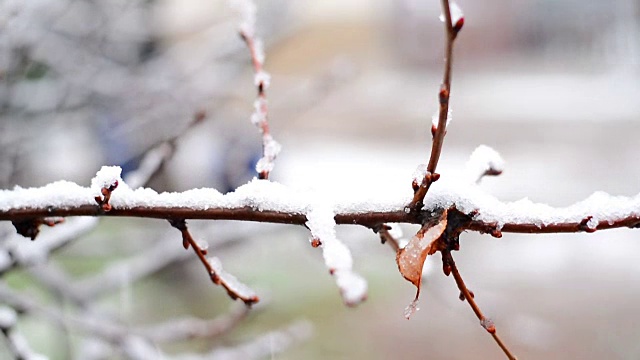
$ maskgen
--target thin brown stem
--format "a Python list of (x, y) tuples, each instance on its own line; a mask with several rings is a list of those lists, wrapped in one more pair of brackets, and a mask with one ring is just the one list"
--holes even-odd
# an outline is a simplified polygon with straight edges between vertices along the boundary
[(254, 113), (252, 119), (262, 135), (262, 151), (263, 155), (258, 164), (257, 169), (260, 179), (268, 179), (274, 161), (279, 151), (280, 146), (273, 138), (270, 132), (268, 117), (268, 103), (266, 95), (266, 89), (269, 85), (268, 75), (263, 69), (263, 55), (258, 47), (258, 41), (253, 35), (241, 30), (240, 35), (243, 40), (246, 44), (251, 56), (257, 90), (257, 99), (255, 103), (256, 108)]
[(388, 225), (384, 224), (383, 223), (378, 231), (382, 244), (387, 244), (392, 248), (394, 252), (397, 252), (400, 248), (398, 240), (389, 233), (390, 228)]
[(236, 290), (234, 286), (229, 283), (216, 271), (207, 257), (207, 251), (203, 248), (194, 240), (187, 227), (185, 219), (179, 219), (175, 220), (169, 220), (170, 224), (181, 232), (183, 240), (183, 244), (185, 248), (191, 247), (207, 271), (211, 278), (212, 282), (223, 287), (227, 292), (231, 298), (241, 300), (248, 306), (258, 302), (259, 300), (257, 296), (248, 296)]
[(437, 165), (440, 157), (446, 131), (446, 126), (449, 109), (449, 102), (451, 87), (451, 74), (453, 59), (453, 44), (459, 29), (454, 29), (452, 22), (449, 0), (442, 0), (442, 11), (444, 15), (445, 39), (445, 59), (443, 80), (439, 92), (439, 108), (438, 125), (433, 134), (433, 139), (431, 152), (425, 175), (421, 183), (415, 192), (412, 201), (407, 207), (413, 211), (421, 210), (423, 205), (423, 201), (432, 183), (438, 179), (436, 172)]
[(486, 318), (475, 301), (474, 297), (470, 292), (460, 274), (450, 251), (445, 251), (442, 252), (443, 261), (445, 265), (452, 273), (457, 286), (461, 293), (461, 298), (467, 301), (478, 319), (485, 330), (490, 333), (493, 338), (498, 345), (509, 359), (513, 360), (517, 359), (498, 335), (494, 324), (490, 319)]

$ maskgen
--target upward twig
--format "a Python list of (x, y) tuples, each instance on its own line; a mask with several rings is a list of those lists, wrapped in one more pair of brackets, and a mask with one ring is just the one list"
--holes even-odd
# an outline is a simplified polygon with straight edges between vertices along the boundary
[(408, 207), (411, 211), (416, 211), (422, 208), (424, 198), (432, 183), (436, 181), (439, 176), (435, 173), (440, 156), (446, 132), (446, 126), (449, 109), (449, 102), (451, 86), (451, 73), (453, 57), (453, 44), (460, 29), (461, 25), (456, 24), (455, 29), (452, 20), (449, 0), (442, 0), (442, 12), (444, 16), (445, 36), (445, 59), (443, 80), (439, 92), (439, 106), (438, 125), (433, 134), (433, 139), (431, 153), (425, 174), (420, 184), (415, 190), (414, 196)]
[[(270, 83), (270, 76), (267, 72), (263, 70), (264, 58), (264, 54), (261, 41), (255, 37), (255, 17), (249, 16), (244, 22), (240, 30), (240, 36), (246, 44), (251, 56), (254, 73), (254, 82), (257, 89), (257, 98), (254, 104), (255, 110), (251, 118), (251, 120), (259, 130), (262, 136), (262, 156), (256, 165), (256, 169), (260, 179), (268, 179), (270, 172), (274, 166), (274, 161), (280, 151), (281, 147), (279, 143), (274, 140), (270, 132), (268, 117), (268, 104), (266, 94), (266, 90)], [(255, 12), (255, 6), (250, 9)]]

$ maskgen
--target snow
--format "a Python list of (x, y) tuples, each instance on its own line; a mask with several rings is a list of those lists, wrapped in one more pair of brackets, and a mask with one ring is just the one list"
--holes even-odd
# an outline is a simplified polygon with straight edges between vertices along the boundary
[(120, 176), (122, 171), (121, 167), (113, 166), (103, 166), (96, 174), (96, 176), (92, 179), (91, 183), (91, 187), (96, 194), (97, 195), (101, 195), (101, 188), (109, 188), (117, 185), (119, 181), (123, 181)]
[[(458, 23), (458, 21), (464, 17), (464, 15), (461, 8), (458, 6), (456, 2), (452, 1), (451, 0), (449, 4), (452, 23), (454, 25)], [(440, 14), (439, 19), (440, 21), (445, 22), (445, 18), (444, 14)]]
[(465, 170), (467, 173), (468, 180), (472, 182), (479, 182), (483, 176), (485, 176), (488, 172), (499, 173), (504, 172), (504, 160), (497, 151), (486, 145), (480, 145), (474, 150), (465, 166)]
[[(249, 207), (262, 211), (271, 211), (313, 215), (312, 210), (319, 211), (314, 204), (321, 196), (325, 214), (318, 218), (328, 220), (328, 213), (357, 213), (395, 211), (402, 211), (413, 196), (408, 178), (406, 187), (386, 189), (375, 193), (352, 191), (348, 189), (330, 192), (320, 192), (316, 189), (299, 189), (266, 180), (254, 179), (225, 196), (213, 188), (202, 188), (179, 192), (166, 192), (160, 193), (148, 188), (131, 189), (120, 177), (120, 167), (103, 167), (92, 181), (92, 187), (88, 188), (66, 181), (59, 181), (37, 188), (26, 188), (17, 187), (13, 190), (0, 190), (0, 211), (8, 211), (12, 209), (45, 209), (51, 207), (64, 209), (88, 205), (97, 206), (94, 197), (99, 188), (117, 181), (119, 185), (112, 193), (110, 203), (114, 209), (124, 209), (138, 207), (176, 207), (196, 210), (219, 209), (235, 209)], [(476, 212), (475, 219), (490, 223), (496, 223), (499, 229), (506, 223), (515, 224), (535, 224), (539, 226), (557, 223), (579, 223), (591, 215), (590, 226), (605, 221), (610, 223), (629, 216), (640, 216), (640, 195), (629, 197), (612, 196), (602, 192), (596, 192), (585, 200), (564, 208), (554, 208), (545, 204), (533, 202), (526, 198), (513, 202), (503, 202), (485, 192), (481, 188), (455, 176), (444, 174), (436, 186), (431, 188), (425, 199), (425, 210), (448, 208), (455, 205), (459, 210), (469, 214)], [(329, 244), (329, 248), (335, 245), (336, 253), (340, 252), (339, 245)], [(314, 225), (317, 220), (313, 220), (315, 232), (324, 231)], [(325, 244), (327, 239), (321, 239)], [(329, 239), (333, 238), (330, 232)]]
[(263, 88), (266, 90), (270, 85), (271, 77), (269, 73), (263, 70), (260, 70), (254, 74), (254, 82), (255, 86), (258, 86), (262, 84)]
[(257, 295), (255, 291), (243, 283), (238, 280), (235, 276), (227, 272), (223, 269), (221, 261), (216, 257), (210, 257), (208, 260), (213, 270), (220, 280), (228, 289), (239, 296), (240, 298), (245, 299), (257, 298)]
[[(432, 125), (434, 129), (438, 129), (439, 119), (439, 111), (436, 111), (432, 117)], [(445, 126), (447, 128), (452, 120), (452, 113), (451, 106), (449, 105), (447, 113), (447, 118)]]
[(268, 172), (272, 171), (274, 167), (274, 161), (277, 156), (281, 150), (281, 146), (278, 142), (273, 139), (271, 135), (263, 135), (263, 152), (264, 156), (257, 162), (256, 167), (256, 171), (260, 173), (265, 171)]
[(253, 37), (255, 33), (256, 13), (257, 11), (256, 6), (253, 1), (247, 0), (232, 0), (228, 2), (232, 9), (236, 11), (240, 19), (240, 26), (239, 24), (240, 31), (249, 37)]
[(345, 244), (340, 241), (336, 236), (335, 227), (334, 212), (330, 205), (318, 198), (315, 205), (306, 215), (308, 220), (306, 224), (314, 238), (320, 240), (325, 264), (334, 277), (344, 301), (348, 305), (356, 305), (366, 299), (367, 293), (367, 282), (359, 275), (352, 272), (353, 262), (350, 251)]
[(254, 101), (254, 107), (255, 109), (251, 117), (251, 121), (254, 125), (258, 126), (259, 129), (262, 133), (263, 130), (261, 126), (266, 121), (267, 111), (266, 112), (267, 106), (267, 101), (264, 97), (260, 97)]

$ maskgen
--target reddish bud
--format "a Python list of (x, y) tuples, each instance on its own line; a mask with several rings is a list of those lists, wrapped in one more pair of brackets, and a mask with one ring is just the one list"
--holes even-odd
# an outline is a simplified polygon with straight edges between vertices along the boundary
[(493, 321), (491, 319), (487, 318), (483, 318), (480, 322), (481, 326), (488, 332), (492, 334), (494, 334), (496, 331), (495, 325)]
[(452, 269), (451, 265), (447, 263), (443, 263), (443, 273), (447, 276), (449, 276), (451, 273)]
[(454, 24), (453, 28), (454, 34), (457, 34), (461, 30), (464, 25), (464, 17), (462, 17)]
[(322, 243), (318, 238), (313, 238), (311, 241), (311, 246), (315, 248), (316, 248), (323, 244)]

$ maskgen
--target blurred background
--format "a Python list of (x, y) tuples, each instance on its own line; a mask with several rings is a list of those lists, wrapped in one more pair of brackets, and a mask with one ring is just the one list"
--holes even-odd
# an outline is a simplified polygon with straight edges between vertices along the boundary
[[(249, 121), (256, 93), (249, 54), (237, 33), (238, 18), (225, 1), (126, 0), (5, 0), (0, 3), (0, 188), (38, 186), (64, 178), (86, 186), (101, 165), (121, 165), (126, 172), (136, 169), (144, 150), (183, 131), (198, 111), (205, 111), (208, 119), (179, 138), (175, 156), (149, 185), (159, 191), (180, 191), (196, 187), (214, 187), (226, 193), (251, 179), (262, 146), (257, 130)], [(458, 175), (474, 148), (483, 143), (498, 150), (508, 163), (503, 176), (484, 180), (482, 187), (504, 201), (525, 198), (564, 207), (601, 189), (615, 195), (633, 196), (640, 191), (639, 143), (640, 121), (640, 2), (629, 0), (600, 2), (566, 1), (459, 1), (466, 23), (455, 44), (452, 92), (452, 117), (439, 168), (443, 182)], [(409, 187), (414, 168), (428, 160), (431, 143), (430, 122), (436, 110), (443, 65), (443, 33), (439, 1), (305, 1), (279, 0), (257, 2), (258, 35), (265, 40), (266, 69), (272, 76), (268, 95), (271, 132), (283, 146), (271, 179), (297, 188), (369, 192), (372, 198), (389, 188)], [(286, 226), (220, 222), (194, 223), (194, 236), (207, 241), (229, 271), (258, 290), (267, 302), (234, 330), (214, 339), (163, 345), (166, 354), (206, 351), (213, 347), (229, 347), (294, 321), (305, 319), (314, 333), (280, 354), (272, 348), (262, 355), (280, 359), (425, 359), (499, 358), (503, 356), (466, 304), (459, 301), (455, 282), (441, 274), (439, 255), (428, 260), (420, 310), (407, 322), (402, 311), (413, 298), (415, 289), (398, 274), (394, 254), (369, 230), (346, 226), (337, 232), (353, 251), (356, 269), (369, 280), (369, 300), (355, 309), (344, 307), (332, 278), (327, 275), (319, 250), (309, 247), (306, 229)], [(556, 235), (504, 235), (502, 239), (463, 233), (457, 263), (480, 306), (493, 319), (502, 338), (519, 357), (530, 359), (638, 359), (640, 352), (638, 232), (630, 230), (615, 230), (592, 234)], [(213, 286), (191, 253), (139, 281), (129, 282), (125, 266), (118, 290), (102, 295), (95, 306), (125, 324), (147, 325), (186, 315), (214, 318), (232, 305), (222, 289)], [(78, 282), (106, 270), (110, 264), (144, 253), (166, 237), (176, 240), (171, 252), (182, 252), (179, 234), (161, 221), (104, 218), (94, 230), (56, 252), (43, 266), (56, 266)], [(35, 316), (26, 316), (19, 325), (32, 348), (54, 359), (88, 358), (83, 340)], [(42, 274), (24, 267), (6, 274), (2, 280), (10, 286), (73, 313), (75, 308), (42, 281)], [(6, 243), (12, 228), (2, 223)], [(418, 229), (408, 226), (404, 228), (407, 238)]]

